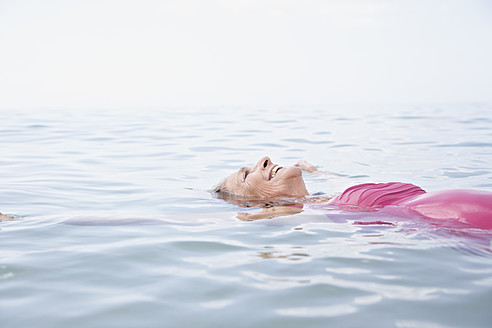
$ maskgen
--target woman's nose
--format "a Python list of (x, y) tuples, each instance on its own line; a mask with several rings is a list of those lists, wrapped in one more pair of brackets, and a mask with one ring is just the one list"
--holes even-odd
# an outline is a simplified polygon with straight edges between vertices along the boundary
[(271, 161), (269, 157), (267, 156), (266, 156), (260, 160), (257, 165), (260, 169), (264, 170), (270, 165)]

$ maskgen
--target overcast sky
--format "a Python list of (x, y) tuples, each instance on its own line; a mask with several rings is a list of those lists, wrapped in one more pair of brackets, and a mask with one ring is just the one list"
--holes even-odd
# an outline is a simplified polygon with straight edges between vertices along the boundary
[(95, 108), (240, 105), (307, 105), (311, 104), (492, 101), (492, 0), (365, 1), (279, 0), (181, 0), (157, 1), (92, 0), (76, 1), (0, 0), (0, 108)]

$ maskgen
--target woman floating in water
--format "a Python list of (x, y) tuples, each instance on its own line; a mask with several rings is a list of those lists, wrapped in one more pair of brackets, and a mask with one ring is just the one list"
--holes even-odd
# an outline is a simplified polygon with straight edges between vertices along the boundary
[[(327, 204), (350, 210), (371, 211), (390, 207), (394, 209), (418, 215), (424, 218), (454, 220), (484, 229), (492, 229), (492, 192), (466, 189), (427, 192), (413, 184), (394, 182), (388, 183), (369, 183), (357, 185), (349, 188), (337, 197), (330, 199), (326, 199)], [(283, 167), (273, 163), (269, 157), (263, 157), (254, 167), (244, 167), (227, 177), (222, 183), (215, 187), (214, 191), (227, 197), (254, 198), (303, 197), (308, 195), (301, 169), (311, 172), (318, 170), (313, 166), (303, 161), (291, 167)]]

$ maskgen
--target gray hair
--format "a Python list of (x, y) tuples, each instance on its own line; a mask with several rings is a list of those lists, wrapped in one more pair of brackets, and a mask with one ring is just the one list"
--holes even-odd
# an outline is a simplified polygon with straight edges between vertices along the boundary
[(210, 191), (210, 192), (218, 194), (221, 193), (228, 193), (228, 192), (225, 187), (225, 181), (222, 181), (214, 186)]

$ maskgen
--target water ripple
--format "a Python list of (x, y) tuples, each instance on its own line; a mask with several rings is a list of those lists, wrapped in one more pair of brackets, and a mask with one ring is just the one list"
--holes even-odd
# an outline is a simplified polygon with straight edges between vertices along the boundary
[(492, 143), (482, 142), (460, 142), (462, 143), (450, 144), (440, 144), (433, 147), (480, 147), (478, 148), (487, 147), (492, 147)]
[[(360, 213), (335, 210), (304, 209), (300, 214), (254, 222), (239, 222), (237, 214), (260, 209), (239, 207), (210, 196), (208, 189), (241, 166), (251, 165), (267, 154), (277, 163), (290, 165), (303, 158), (329, 173), (304, 173), (307, 189), (334, 196), (355, 183), (386, 181), (409, 181), (429, 191), (450, 188), (481, 188), (492, 191), (492, 152), (490, 107), (468, 104), (454, 107), (390, 107), (387, 115), (368, 105), (357, 112), (339, 106), (295, 109), (203, 108), (108, 111), (0, 111), (0, 142), (1, 212), (18, 215), (17, 219), (0, 222), (0, 315), (3, 327), (30, 327), (42, 324), (55, 327), (120, 326), (158, 327), (170, 323), (176, 326), (287, 327), (363, 327), (375, 322), (382, 327), (489, 327), (490, 313), (487, 301), (492, 298), (490, 231), (447, 228), (443, 222), (425, 224), (385, 213)], [(393, 224), (360, 224), (387, 220)]]

